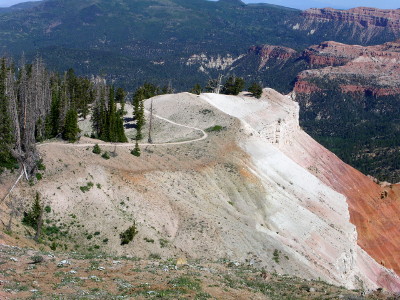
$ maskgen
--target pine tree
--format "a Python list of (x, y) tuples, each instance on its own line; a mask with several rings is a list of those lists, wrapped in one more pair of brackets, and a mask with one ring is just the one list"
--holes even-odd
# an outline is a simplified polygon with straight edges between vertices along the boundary
[(222, 93), (224, 94), (231, 95), (237, 95), (243, 90), (245, 83), (243, 79), (243, 78), (238, 77), (230, 76), (225, 83), (222, 89)]
[(40, 236), (43, 223), (43, 207), (41, 203), (40, 202), (40, 197), (38, 192), (37, 191), (34, 202), (30, 211), (28, 212), (24, 212), (24, 216), (22, 220), (23, 224), (24, 224), (33, 228), (36, 230), (35, 236), (34, 238), (37, 242)]
[(197, 83), (190, 91), (190, 93), (197, 94), (195, 95), (200, 95), (202, 92), (202, 86), (201, 88), (200, 84)]
[(101, 138), (104, 134), (105, 120), (106, 118), (105, 87), (101, 85), (97, 86), (96, 97), (96, 98), (95, 102), (93, 106), (92, 117), (92, 126), (94, 133), (95, 137)]
[(253, 82), (249, 88), (248, 91), (253, 94), (253, 96), (257, 98), (258, 100), (261, 96), (263, 91), (261, 85), (255, 82)]
[(54, 82), (56, 83), (53, 83), (52, 92), (52, 99), (50, 112), (49, 119), (51, 130), (50, 137), (54, 137), (58, 135), (60, 127), (60, 116), (61, 118), (60, 109), (60, 97), (60, 93), (58, 83)]
[(35, 198), (31, 208), (29, 212), (24, 212), (24, 216), (22, 220), (22, 223), (26, 225), (36, 229), (38, 224), (39, 217), (42, 212), (42, 206), (40, 202), (40, 196), (38, 192), (37, 192), (35, 196)]
[(144, 107), (143, 102), (145, 98), (144, 90), (141, 86), (135, 93), (133, 97), (133, 106), (134, 110), (133, 113), (133, 117), (136, 122), (136, 128), (137, 132), (135, 140), (141, 140), (143, 136), (142, 135), (142, 128), (144, 124)]
[(67, 113), (63, 133), (63, 139), (68, 141), (70, 142), (74, 142), (78, 140), (78, 134), (80, 130), (78, 126), (78, 118), (77, 113), (74, 109), (70, 109)]
[(120, 109), (119, 113), (123, 116), (124, 115), (125, 105), (125, 101), (126, 93), (123, 88), (118, 88), (116, 92), (116, 103), (120, 103), (121, 106)]
[(102, 123), (102, 129), (99, 136), (102, 140), (110, 142), (126, 142), (128, 141), (125, 134), (123, 123), (123, 118), (121, 114), (117, 109), (115, 101), (115, 91), (113, 87), (112, 87), (109, 92), (108, 106), (106, 110), (102, 109), (102, 103), (101, 101), (100, 118), (100, 123)]
[(9, 103), (8, 98), (6, 94), (6, 84), (7, 68), (5, 59), (3, 58), (1, 62), (0, 79), (0, 168), (4, 167), (11, 168), (15, 165), (15, 161), (11, 154), (11, 150), (14, 144), (14, 138), (12, 130), (12, 124), (9, 112)]
[(109, 92), (109, 96), (107, 113), (106, 122), (106, 133), (107, 133), (104, 138), (105, 141), (114, 142), (116, 142), (116, 130), (115, 126), (116, 122), (116, 108), (114, 94), (114, 87), (111, 87), (110, 91)]
[(67, 91), (70, 102), (70, 104), (73, 109), (77, 109), (76, 105), (77, 103), (76, 95), (77, 85), (77, 78), (76, 78), (74, 70), (71, 68), (67, 71), (66, 75), (66, 79)]
[(139, 147), (138, 141), (136, 141), (135, 146), (135, 147), (131, 152), (132, 155), (139, 157), (141, 155), (141, 151)]

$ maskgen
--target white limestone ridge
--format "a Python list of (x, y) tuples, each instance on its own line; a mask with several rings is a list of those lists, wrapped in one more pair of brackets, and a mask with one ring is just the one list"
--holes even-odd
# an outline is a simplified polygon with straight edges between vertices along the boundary
[(266, 192), (263, 205), (265, 215), (259, 214), (254, 215), (255, 219), (268, 224), (267, 226), (257, 226), (257, 230), (263, 233), (268, 241), (274, 240), (282, 244), (286, 252), (302, 264), (306, 265), (315, 278), (321, 278), (351, 289), (359, 288), (376, 289), (383, 276), (392, 277), (395, 282), (400, 282), (397, 276), (380, 265), (357, 245), (357, 234), (355, 226), (350, 223), (349, 211), (345, 196), (336, 192), (304, 168), (297, 164), (282, 151), (289, 149), (297, 135), (304, 134), (299, 125), (299, 106), (288, 96), (284, 96), (271, 89), (265, 89), (261, 100), (243, 96), (232, 96), (212, 94), (202, 94), (201, 98), (225, 113), (239, 119), (243, 127), (243, 135), (238, 143), (251, 157), (252, 165), (248, 167), (262, 182)]
[(229, 68), (237, 61), (243, 57), (245, 55), (241, 55), (237, 57), (233, 57), (230, 53), (225, 56), (219, 56), (221, 55), (213, 56), (207, 56), (207, 55), (203, 53), (201, 54), (195, 54), (191, 56), (187, 59), (186, 64), (188, 66), (196, 65), (200, 65), (199, 69), (203, 72), (206, 70), (211, 69), (225, 70)]

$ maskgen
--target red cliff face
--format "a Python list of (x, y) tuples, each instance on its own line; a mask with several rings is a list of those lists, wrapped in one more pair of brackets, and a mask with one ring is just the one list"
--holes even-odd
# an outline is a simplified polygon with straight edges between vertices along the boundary
[(284, 62), (293, 57), (297, 55), (296, 51), (290, 48), (279, 46), (267, 45), (263, 45), (261, 46), (254, 46), (250, 48), (248, 52), (250, 53), (254, 53), (259, 56), (261, 61), (260, 62), (259, 69), (261, 69), (266, 65), (269, 60), (273, 59)]
[[(392, 269), (400, 276), (400, 185), (392, 185), (380, 186), (371, 179), (350, 166), (341, 161), (337, 156), (327, 150), (312, 139), (306, 133), (296, 134), (294, 143), (284, 150), (290, 157), (300, 165), (308, 169), (318, 178), (338, 192), (346, 196), (349, 207), (351, 222), (356, 226), (358, 234), (358, 244), (379, 263), (390, 269)], [(386, 278), (381, 278), (381, 283), (383, 287), (391, 282), (385, 282)]]
[[(295, 87), (295, 92), (308, 94), (317, 91), (316, 85), (309, 82), (309, 78), (320, 78), (324, 76), (332, 80), (345, 81), (340, 86), (343, 93), (366, 93), (377, 97), (400, 94), (400, 41), (374, 46), (370, 46), (348, 45), (335, 42), (325, 42), (308, 48), (303, 52), (302, 57), (310, 66), (310, 68), (319, 68), (301, 72), (298, 77), (298, 82)], [(357, 78), (358, 83), (350, 83), (353, 78)]]
[(295, 84), (294, 90), (296, 93), (305, 94), (309, 94), (320, 91), (322, 90), (316, 85), (306, 81), (298, 80)]
[(302, 54), (302, 58), (308, 62), (311, 67), (332, 66), (342, 65), (357, 57), (359, 52), (351, 46), (332, 41), (328, 41), (320, 44), (312, 46), (306, 49)]
[(389, 28), (393, 31), (400, 32), (400, 9), (380, 9), (364, 7), (359, 7), (347, 10), (338, 10), (330, 8), (317, 9), (315, 8), (309, 9), (303, 12), (303, 16), (307, 19), (315, 20), (321, 22), (334, 21), (338, 21), (346, 23), (354, 23), (360, 26), (368, 28), (373, 27), (382, 27)]

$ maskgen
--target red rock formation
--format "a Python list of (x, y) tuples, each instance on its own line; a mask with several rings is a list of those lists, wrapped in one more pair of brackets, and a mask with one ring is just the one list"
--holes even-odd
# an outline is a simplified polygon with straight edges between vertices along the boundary
[(320, 22), (333, 21), (338, 21), (346, 23), (355, 23), (363, 27), (382, 27), (389, 28), (394, 31), (400, 32), (400, 9), (380, 9), (364, 7), (359, 7), (347, 10), (338, 10), (330, 8), (317, 9), (317, 8), (308, 9), (303, 12), (303, 16), (307, 19), (315, 20)]
[(297, 93), (305, 94), (309, 94), (320, 91), (322, 90), (316, 85), (306, 81), (298, 80), (295, 84), (294, 91)]
[(301, 72), (298, 78), (298, 84), (296, 84), (295, 91), (302, 93), (310, 93), (318, 91), (315, 84), (309, 83), (307, 79), (318, 77), (327, 76), (331, 79), (345, 80), (357, 77), (359, 83), (361, 78), (365, 84), (353, 84), (343, 83), (340, 87), (344, 93), (368, 93), (376, 97), (400, 94), (400, 41), (397, 41), (375, 46), (370, 46), (348, 45), (335, 42), (325, 42), (308, 48), (303, 52), (302, 56), (311, 66), (321, 68), (317, 70), (309, 70)]
[(274, 59), (284, 61), (286, 61), (291, 58), (297, 55), (297, 52), (293, 49), (281, 46), (265, 45), (261, 45), (263, 46), (254, 46), (250, 48), (248, 52), (250, 53), (254, 53), (259, 56), (260, 56), (261, 60), (259, 67), (259, 69), (262, 69), (267, 63), (270, 59)]
[(302, 54), (302, 58), (306, 60), (310, 65), (311, 67), (318, 66), (334, 66), (343, 65), (348, 62), (357, 57), (358, 57), (361, 49), (356, 48), (364, 48), (361, 46), (352, 46), (336, 42), (331, 41), (327, 41), (320, 44), (312, 46), (306, 49)]

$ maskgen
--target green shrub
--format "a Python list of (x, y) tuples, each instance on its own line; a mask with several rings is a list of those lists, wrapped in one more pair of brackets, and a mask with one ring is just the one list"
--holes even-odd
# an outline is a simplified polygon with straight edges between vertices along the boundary
[(46, 213), (50, 213), (51, 212), (51, 208), (48, 204), (44, 209)]
[(87, 192), (95, 185), (91, 182), (88, 182), (86, 186), (81, 186), (80, 189), (83, 193)]
[(60, 233), (60, 229), (57, 226), (53, 225), (51, 226), (45, 226), (43, 229), (43, 233), (48, 236), (52, 235), (56, 235), (56, 234)]
[(160, 245), (161, 248), (165, 248), (168, 244), (168, 240), (164, 239), (160, 239), (159, 241)]
[(215, 126), (207, 128), (207, 129), (204, 130), (207, 132), (219, 132), (227, 128), (220, 125), (215, 125)]
[(52, 242), (51, 246), (50, 244), (50, 249), (54, 251), (57, 249), (58, 244), (56, 242)]
[(137, 157), (140, 157), (141, 153), (141, 151), (139, 147), (137, 140), (135, 146), (135, 147), (132, 151), (131, 149), (131, 154)]
[(132, 226), (131, 226), (126, 230), (124, 232), (120, 233), (121, 245), (125, 245), (132, 241), (133, 239), (137, 234), (138, 233), (137, 228), (135, 222), (134, 222)]
[(249, 88), (248, 91), (253, 94), (252, 95), (258, 99), (261, 97), (263, 91), (261, 85), (257, 84), (259, 83), (254, 82)]
[(34, 256), (31, 257), (32, 261), (33, 264), (37, 264), (43, 262), (44, 260), (44, 258), (42, 256), (38, 255)]
[(162, 259), (161, 258), (161, 256), (159, 254), (155, 253), (151, 253), (149, 256), (149, 259), (156, 260)]
[(199, 95), (202, 93), (202, 86), (201, 88), (200, 84), (197, 83), (190, 91), (190, 93), (194, 94)]
[(37, 169), (41, 171), (47, 170), (46, 169), (46, 168), (44, 164), (43, 163), (43, 159), (41, 159), (36, 162), (37, 166)]
[(92, 152), (96, 154), (101, 154), (101, 149), (98, 144), (94, 144), (96, 145), (94, 146)]
[(280, 261), (279, 252), (276, 248), (273, 253), (273, 260), (277, 263), (281, 262)]
[(108, 152), (107, 151), (103, 153), (101, 157), (107, 160), (110, 159), (110, 156)]
[(37, 180), (42, 180), (43, 177), (41, 173), (36, 173), (36, 175), (35, 175)]

